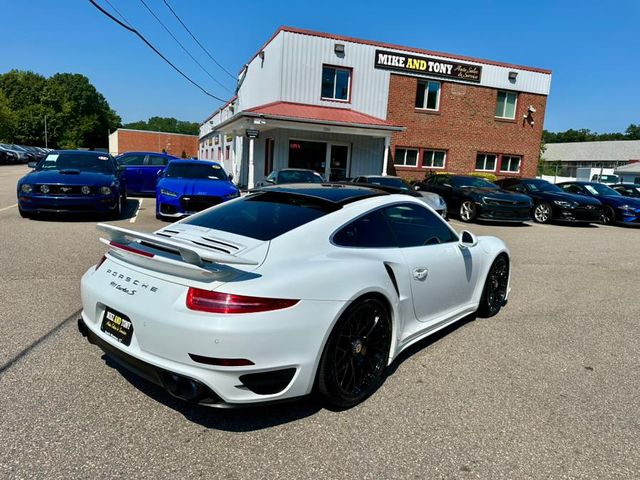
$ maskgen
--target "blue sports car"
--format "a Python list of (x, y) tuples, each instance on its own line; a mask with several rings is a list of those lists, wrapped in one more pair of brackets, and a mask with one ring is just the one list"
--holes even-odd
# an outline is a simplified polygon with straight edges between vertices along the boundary
[(50, 152), (39, 162), (30, 162), (29, 166), (35, 169), (20, 179), (17, 184), (17, 193), (19, 212), (22, 217), (29, 217), (39, 212), (64, 212), (107, 213), (115, 218), (119, 218), (126, 203), (126, 188), (120, 178), (114, 159), (106, 153), (90, 151), (59, 150)]
[(606, 185), (599, 183), (591, 182), (575, 181), (556, 184), (565, 191), (571, 193), (595, 198), (603, 204), (603, 211), (601, 219), (602, 223), (609, 225), (619, 223), (640, 225), (640, 200), (633, 198), (623, 196), (618, 192)]
[(156, 185), (160, 173), (163, 172), (169, 162), (178, 158), (169, 154), (152, 152), (128, 152), (118, 156), (115, 160), (121, 171), (123, 180), (126, 184), (129, 195), (154, 195), (156, 190)]
[(233, 177), (227, 175), (221, 165), (215, 162), (199, 160), (171, 160), (159, 179), (156, 188), (156, 218), (175, 218), (187, 216), (223, 202), (241, 196), (238, 189), (231, 181)]

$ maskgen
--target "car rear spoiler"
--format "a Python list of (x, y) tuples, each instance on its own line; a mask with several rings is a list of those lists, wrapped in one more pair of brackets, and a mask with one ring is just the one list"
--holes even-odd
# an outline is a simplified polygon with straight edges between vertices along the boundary
[[(212, 251), (175, 238), (161, 238), (157, 235), (139, 232), (99, 222), (95, 228), (107, 234), (108, 239), (100, 238), (101, 242), (109, 246), (115, 251), (130, 257), (134, 256), (141, 260), (146, 259), (159, 261), (175, 268), (181, 266), (205, 276), (216, 276), (221, 273), (219, 268), (224, 266), (220, 265), (207, 267), (207, 263), (234, 265), (259, 265), (258, 261), (247, 259), (224, 253)], [(167, 253), (180, 256), (181, 261), (168, 257)]]

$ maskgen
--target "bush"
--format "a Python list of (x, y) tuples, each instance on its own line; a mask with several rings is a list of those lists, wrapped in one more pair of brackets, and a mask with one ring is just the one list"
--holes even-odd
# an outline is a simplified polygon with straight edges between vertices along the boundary
[(483, 178), (491, 182), (495, 182), (497, 180), (497, 176), (496, 175), (492, 173), (482, 172), (473, 172), (468, 175)]

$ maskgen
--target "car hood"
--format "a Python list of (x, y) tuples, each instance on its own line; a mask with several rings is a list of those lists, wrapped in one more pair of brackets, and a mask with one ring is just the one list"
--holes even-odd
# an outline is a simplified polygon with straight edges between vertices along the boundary
[(589, 205), (600, 206), (601, 202), (595, 198), (589, 197), (582, 195), (573, 194), (566, 192), (536, 192), (532, 195), (547, 201), (552, 201), (556, 200), (561, 201), (575, 202), (582, 205)]
[(635, 208), (640, 208), (640, 200), (631, 197), (608, 195), (601, 195), (597, 197), (601, 202), (617, 207), (624, 205), (628, 205)]
[(500, 189), (497, 190), (486, 188), (463, 187), (462, 190), (468, 192), (474, 193), (478, 195), (487, 197), (492, 199), (501, 200), (531, 202), (531, 198), (529, 196), (522, 194)]
[(180, 194), (197, 195), (210, 195), (223, 196), (238, 192), (237, 188), (231, 181), (221, 180), (195, 179), (179, 178), (161, 178), (157, 185), (157, 189), (163, 188)]
[(62, 173), (58, 170), (41, 170), (31, 172), (21, 179), (21, 183), (48, 184), (56, 184), (82, 186), (98, 186), (109, 185), (116, 180), (115, 174), (84, 171), (77, 172), (79, 170), (68, 170), (75, 173)]
[(430, 206), (434, 209), (438, 210), (443, 208), (446, 204), (443, 198), (439, 194), (432, 192), (427, 192), (422, 191), (418, 192), (413, 192), (418, 195), (410, 194), (422, 199), (423, 202)]

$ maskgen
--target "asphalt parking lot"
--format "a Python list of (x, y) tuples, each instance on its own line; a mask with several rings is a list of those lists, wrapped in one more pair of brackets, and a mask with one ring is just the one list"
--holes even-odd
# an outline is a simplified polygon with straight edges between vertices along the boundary
[[(0, 355), (0, 478), (289, 478), (483, 478), (502, 479), (549, 478), (640, 478), (640, 373), (639, 229), (617, 227), (464, 225), (452, 220), (455, 228), (499, 236), (507, 242), (513, 254), (512, 293), (507, 307), (495, 318), (464, 322), (418, 345), (396, 362), (381, 389), (359, 407), (343, 412), (329, 411), (310, 399), (284, 405), (237, 410), (217, 410), (191, 406), (174, 399), (160, 389), (118, 369), (77, 332), (75, 321), (80, 310), (79, 278), (103, 253), (93, 218), (27, 220), (20, 217), (15, 206), (15, 181), (28, 170), (26, 166), (0, 166), (0, 322), (3, 331)], [(154, 217), (154, 199), (131, 199), (121, 225), (150, 232), (163, 224)]]

